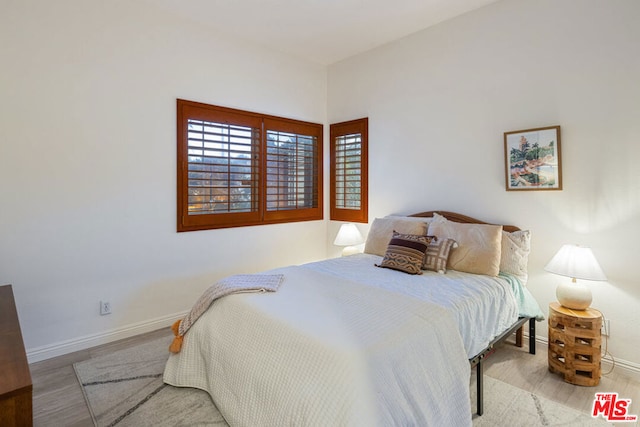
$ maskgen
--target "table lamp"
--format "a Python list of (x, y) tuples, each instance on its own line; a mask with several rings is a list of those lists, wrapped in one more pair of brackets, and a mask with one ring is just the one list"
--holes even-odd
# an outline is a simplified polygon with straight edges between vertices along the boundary
[(359, 252), (358, 248), (354, 246), (361, 244), (364, 240), (362, 235), (358, 229), (355, 224), (349, 223), (345, 224), (342, 224), (336, 237), (334, 241), (334, 245), (339, 246), (344, 246), (342, 253), (342, 257), (343, 256), (351, 255)]
[(549, 272), (572, 278), (571, 283), (560, 283), (556, 290), (556, 295), (561, 305), (567, 308), (578, 310), (585, 310), (590, 306), (592, 299), (592, 295), (591, 291), (585, 284), (577, 282), (576, 279), (596, 281), (603, 281), (608, 280), (597, 261), (590, 248), (577, 245), (566, 244), (562, 246), (552, 259), (551, 259), (543, 269)]

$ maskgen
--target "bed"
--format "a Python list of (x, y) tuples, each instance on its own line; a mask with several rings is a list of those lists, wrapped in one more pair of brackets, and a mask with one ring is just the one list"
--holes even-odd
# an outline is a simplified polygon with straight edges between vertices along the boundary
[[(406, 217), (375, 218), (365, 245), (365, 253), (272, 270), (264, 274), (283, 276), (282, 284), (276, 292), (232, 294), (214, 301), (186, 333), (180, 351), (170, 356), (164, 372), (164, 382), (179, 387), (194, 387), (207, 391), (229, 424), (235, 426), (302, 425), (438, 425), (445, 420), (452, 425), (472, 425), (469, 386), (471, 368), (477, 369), (477, 413), (482, 415), (482, 363), (497, 343), (518, 330), (516, 343), (522, 347), (522, 325), (529, 323), (529, 352), (535, 352), (535, 319), (542, 320), (542, 312), (526, 289), (526, 258), (528, 254), (528, 233), (511, 226), (494, 226), (459, 214), (429, 211)], [(429, 250), (450, 246), (445, 262), (437, 252), (434, 268), (410, 275), (394, 264), (392, 246), (406, 236), (414, 236), (417, 241), (433, 232), (438, 233), (437, 244), (428, 239)], [(506, 252), (514, 252), (509, 268), (500, 265)], [(460, 270), (482, 268), (492, 265), (489, 275)], [(513, 249), (508, 244), (516, 234), (522, 245)], [(486, 239), (491, 239), (493, 249), (487, 251)], [(426, 256), (420, 263), (426, 268)]]

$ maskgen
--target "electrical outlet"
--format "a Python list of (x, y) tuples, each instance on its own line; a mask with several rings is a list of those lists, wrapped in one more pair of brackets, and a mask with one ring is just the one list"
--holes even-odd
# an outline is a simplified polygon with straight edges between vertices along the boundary
[(601, 332), (602, 336), (610, 336), (610, 323), (609, 319), (604, 319), (602, 323)]
[(100, 304), (100, 314), (102, 315), (106, 315), (111, 314), (111, 306), (110, 302), (106, 301), (101, 301)]

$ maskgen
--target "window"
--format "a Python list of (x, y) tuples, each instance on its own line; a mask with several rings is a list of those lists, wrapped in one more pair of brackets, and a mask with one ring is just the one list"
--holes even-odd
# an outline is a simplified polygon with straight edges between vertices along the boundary
[(331, 158), (330, 179), (330, 219), (335, 220), (357, 222), (368, 222), (368, 118), (330, 125), (330, 154)]
[(184, 231), (322, 219), (322, 125), (187, 101), (177, 100), (178, 216), (177, 231)]

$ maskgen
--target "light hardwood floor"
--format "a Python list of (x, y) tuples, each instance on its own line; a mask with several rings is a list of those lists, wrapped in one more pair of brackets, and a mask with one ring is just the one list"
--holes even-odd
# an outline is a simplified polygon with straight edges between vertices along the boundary
[(585, 387), (565, 383), (561, 375), (549, 372), (547, 346), (538, 342), (536, 349), (536, 355), (530, 355), (527, 348), (517, 348), (511, 343), (507, 342), (488, 358), (485, 367), (485, 374), (492, 377), (537, 395), (587, 413), (591, 412), (594, 399), (596, 392), (617, 392), (621, 398), (632, 399), (630, 414), (640, 415), (640, 382), (621, 374), (616, 368), (610, 374), (610, 365), (603, 364), (602, 375), (599, 385), (592, 387)]
[[(547, 368), (547, 347), (538, 343), (536, 355), (530, 355), (526, 348), (518, 348), (508, 341), (485, 361), (485, 374), (530, 392), (584, 412), (590, 412), (595, 392), (605, 391), (618, 392), (621, 398), (632, 399), (631, 414), (640, 415), (640, 382), (631, 380), (615, 371), (601, 379), (600, 385), (593, 387), (582, 387), (565, 383), (559, 375), (550, 373)], [(30, 367), (33, 381), (34, 426), (93, 426), (90, 415), (73, 368), (73, 363), (165, 336), (171, 336), (171, 331), (167, 328), (153, 332), (32, 364)], [(475, 387), (475, 379), (472, 375), (471, 384)]]

